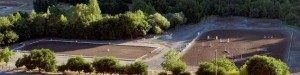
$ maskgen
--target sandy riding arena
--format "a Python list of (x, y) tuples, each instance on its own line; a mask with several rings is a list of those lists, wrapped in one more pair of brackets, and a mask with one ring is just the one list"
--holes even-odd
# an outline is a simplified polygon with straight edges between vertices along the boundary
[(191, 47), (182, 57), (182, 58), (188, 65), (192, 66), (196, 66), (200, 63), (203, 62), (207, 62), (213, 60), (215, 57), (215, 53), (216, 49), (218, 51), (216, 52), (218, 57), (226, 57), (232, 60), (236, 63), (237, 66), (241, 66), (245, 61), (248, 58), (254, 55), (267, 55), (284, 60), (286, 56), (287, 52), (287, 48), (289, 43), (287, 36), (280, 31), (268, 31), (248, 30), (214, 30), (205, 33), (199, 37)]
[[(135, 46), (116, 45), (100, 44), (82, 43), (67, 42), (51, 41), (43, 41), (32, 44), (24, 46), (25, 47), (20, 48), (20, 50), (24, 50), (29, 51), (33, 49), (37, 49), (44, 48), (53, 50), (55, 53), (62, 54), (76, 55), (93, 56), (113, 56), (118, 58), (131, 59), (137, 59), (142, 57), (146, 55), (146, 54), (149, 55), (153, 55), (151, 51), (152, 51), (156, 48), (151, 47)], [(148, 57), (150, 56), (146, 56)]]

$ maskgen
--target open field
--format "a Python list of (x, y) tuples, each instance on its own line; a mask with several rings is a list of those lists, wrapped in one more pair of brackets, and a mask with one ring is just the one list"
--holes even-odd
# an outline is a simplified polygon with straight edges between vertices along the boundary
[(156, 48), (150, 47), (134, 46), (116, 45), (97, 44), (81, 43), (64, 42), (52, 41), (42, 41), (30, 45), (26, 45), (26, 46), (20, 49), (20, 50), (24, 50), (29, 51), (33, 49), (37, 49), (44, 48), (53, 50), (55, 53), (62, 54), (76, 55), (93, 56), (113, 56), (119, 58), (132, 59), (136, 59), (141, 57), (147, 54), (152, 55), (151, 51), (152, 51)]
[[(220, 57), (226, 56), (226, 57), (231, 59), (235, 62), (237, 66), (242, 66), (240, 65), (244, 64), (245, 60), (250, 57), (257, 54), (262, 55), (268, 55), (283, 60), (287, 59), (285, 57), (287, 53), (287, 49), (289, 42), (286, 35), (279, 31), (269, 31), (247, 30), (214, 30), (205, 33), (198, 38), (192, 46), (182, 57), (182, 58), (187, 64), (191, 66), (195, 66), (197, 65), (201, 62), (205, 62), (213, 60), (215, 57), (215, 50), (217, 50), (217, 54), (219, 58)], [(210, 38), (209, 39), (206, 37), (210, 36)], [(216, 41), (216, 36), (218, 37)]]

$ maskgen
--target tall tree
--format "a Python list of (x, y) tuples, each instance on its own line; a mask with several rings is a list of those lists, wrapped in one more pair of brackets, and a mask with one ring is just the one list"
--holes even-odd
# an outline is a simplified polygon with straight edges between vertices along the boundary
[(256, 55), (252, 57), (246, 62), (245, 66), (249, 75), (290, 75), (290, 73), (289, 69), (285, 63), (272, 57), (262, 56)]
[(4, 48), (6, 49), (1, 49), (0, 54), (0, 60), (5, 62), (6, 64), (7, 65), (9, 61), (11, 61), (13, 57), (14, 54), (15, 53), (8, 48)]

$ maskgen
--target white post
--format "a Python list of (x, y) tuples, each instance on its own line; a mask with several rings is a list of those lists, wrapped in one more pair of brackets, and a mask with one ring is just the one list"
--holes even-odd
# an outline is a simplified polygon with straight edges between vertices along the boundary
[(218, 40), (218, 36), (216, 36), (216, 40)]
[(229, 38), (228, 37), (227, 42), (230, 42)]
[(210, 38), (210, 36), (207, 36), (207, 40), (211, 39)]
[(217, 69), (218, 71), (217, 59), (217, 48), (215, 51), (215, 63), (216, 67), (215, 70), (216, 70), (215, 74), (218, 75), (217, 71), (218, 73)]

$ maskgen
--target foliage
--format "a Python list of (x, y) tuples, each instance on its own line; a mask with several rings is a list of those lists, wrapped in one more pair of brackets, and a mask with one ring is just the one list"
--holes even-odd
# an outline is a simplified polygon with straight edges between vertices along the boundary
[(67, 69), (72, 71), (76, 71), (79, 72), (84, 70), (84, 66), (86, 62), (85, 59), (84, 59), (81, 57), (76, 56), (78, 57), (73, 57), (69, 59), (68, 60), (67, 64), (66, 65)]
[(255, 55), (256, 56), (251, 57), (246, 63), (244, 67), (246, 67), (247, 71), (249, 75), (290, 75), (290, 73), (289, 69), (285, 63), (281, 61), (271, 57)]
[(50, 6), (55, 5), (57, 4), (57, 0), (34, 0), (33, 3), (33, 7), (36, 12), (47, 12), (47, 10)]
[(56, 67), (56, 62), (54, 54), (55, 53), (48, 49), (34, 49), (36, 50), (32, 50), (30, 55), (23, 55), (23, 58), (19, 59), (18, 58), (18, 62), (16, 64), (17, 67), (26, 66), (27, 69), (31, 70), (37, 68), (38, 68), (41, 73), (41, 71), (42, 69), (48, 72), (54, 71)]
[(148, 23), (152, 26), (159, 26), (160, 28), (165, 30), (169, 28), (170, 27), (170, 23), (165, 17), (158, 13), (156, 13), (154, 14), (149, 16), (147, 22), (148, 20)]
[(140, 10), (146, 13), (147, 14), (152, 14), (156, 13), (156, 12), (155, 8), (151, 5), (145, 2), (145, 0), (132, 0), (132, 11), (136, 11)]
[(227, 74), (233, 75), (238, 74), (238, 70), (236, 66), (235, 66), (233, 62), (232, 62), (228, 59), (224, 57), (223, 58), (219, 58), (210, 62), (201, 63), (199, 66), (198, 71), (195, 73), (198, 75), (215, 75), (216, 71), (216, 69), (217, 67), (217, 71), (218, 75), (229, 75)]
[(178, 75), (186, 71), (186, 67), (187, 67), (186, 63), (181, 60), (178, 52), (174, 51), (175, 50), (170, 50), (165, 56), (165, 62), (161, 64), (164, 70), (169, 71), (171, 71), (173, 75)]
[(167, 72), (159, 72), (158, 75), (168, 75)]
[[(200, 64), (198, 69), (196, 73), (198, 75), (215, 75), (216, 73), (216, 65), (213, 63), (209, 63), (208, 62)], [(224, 67), (220, 67), (218, 66), (217, 70), (217, 74), (220, 75), (226, 75), (226, 69), (225, 71)]]
[(126, 66), (124, 67), (128, 68), (126, 70), (126, 74), (132, 75), (133, 74), (143, 75), (147, 75), (147, 69), (148, 67), (144, 62), (138, 61), (134, 63)]
[(1, 49), (0, 54), (0, 61), (5, 61), (3, 62), (7, 63), (12, 60), (12, 58), (14, 54), (14, 52), (10, 50), (10, 49), (6, 47), (5, 49)]
[(119, 68), (120, 64), (118, 60), (119, 59), (117, 59), (113, 57), (103, 57), (101, 58), (95, 58), (92, 64), (95, 69), (96, 72), (99, 73), (116, 73), (118, 70), (118, 66)]
[(168, 19), (168, 20), (170, 23), (171, 27), (172, 27), (184, 24), (186, 23), (187, 19), (182, 12), (178, 12), (180, 13), (169, 13), (164, 16)]
[(124, 13), (129, 10), (128, 6), (122, 1), (124, 0), (97, 0), (99, 1), (101, 10), (103, 14), (109, 14), (116, 15), (114, 14)]

